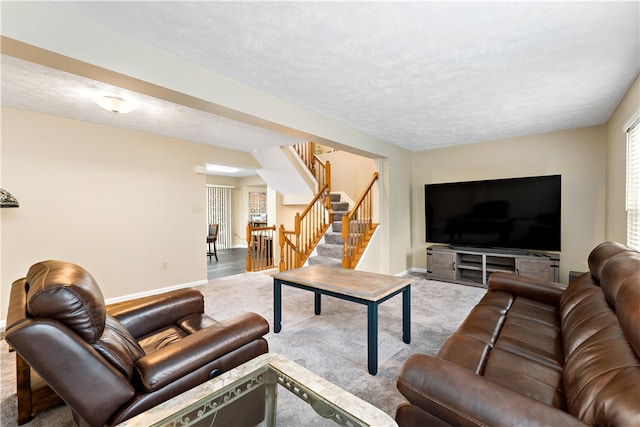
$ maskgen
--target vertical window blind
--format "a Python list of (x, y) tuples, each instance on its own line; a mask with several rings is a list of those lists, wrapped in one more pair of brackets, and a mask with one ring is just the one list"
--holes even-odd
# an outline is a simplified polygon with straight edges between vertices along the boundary
[(627, 130), (627, 159), (626, 192), (627, 233), (627, 245), (633, 249), (640, 250), (640, 116), (637, 116)]
[(230, 249), (232, 242), (231, 209), (231, 188), (222, 186), (207, 186), (207, 218), (208, 224), (219, 224), (218, 236), (216, 245), (218, 250)]

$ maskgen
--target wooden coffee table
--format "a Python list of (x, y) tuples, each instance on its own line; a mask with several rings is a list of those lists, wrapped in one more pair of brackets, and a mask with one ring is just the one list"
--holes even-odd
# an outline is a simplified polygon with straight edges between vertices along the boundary
[(386, 275), (320, 265), (310, 266), (273, 274), (274, 282), (274, 332), (278, 334), (281, 330), (282, 306), (282, 284), (315, 292), (315, 314), (319, 315), (321, 311), (321, 295), (327, 295), (367, 306), (368, 370), (371, 375), (376, 375), (378, 366), (378, 305), (402, 292), (403, 297), (403, 339), (404, 343), (410, 343), (410, 279)]

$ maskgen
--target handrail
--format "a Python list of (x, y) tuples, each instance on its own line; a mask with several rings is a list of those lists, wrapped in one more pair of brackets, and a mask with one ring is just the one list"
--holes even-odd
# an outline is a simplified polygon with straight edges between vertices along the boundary
[[(331, 167), (330, 162), (323, 162), (315, 153), (316, 144), (310, 141), (293, 146), (295, 150), (317, 180), (319, 189), (315, 196), (302, 213), (296, 213), (294, 224), (294, 230), (285, 230), (284, 225), (280, 225), (279, 232), (280, 258), (279, 270), (284, 271), (302, 267), (334, 220), (334, 213), (331, 206)], [(342, 217), (342, 235), (344, 241), (342, 267), (352, 269), (356, 266), (374, 232), (377, 225), (373, 223), (373, 212), (372, 189), (379, 176), (376, 171), (362, 194), (350, 212)]]
[(343, 250), (342, 267), (351, 269), (355, 268), (367, 245), (372, 236), (377, 224), (373, 224), (373, 209), (372, 188), (379, 176), (378, 172), (374, 172), (372, 178), (350, 212), (342, 217), (342, 235), (344, 243)]
[(318, 188), (321, 188), (327, 182), (326, 179), (331, 175), (326, 170), (329, 162), (326, 162), (316, 155), (316, 150), (317, 144), (311, 141), (307, 141), (299, 144), (294, 144), (293, 148), (316, 180), (318, 184)]
[(296, 144), (293, 145), (293, 149), (297, 152), (300, 158), (306, 166), (312, 173), (315, 177), (314, 164), (314, 159), (316, 148), (316, 144), (311, 141), (307, 141), (302, 143)]
[(300, 267), (305, 263), (317, 244), (333, 222), (334, 214), (331, 205), (330, 193), (331, 189), (331, 167), (330, 162), (324, 162), (315, 155), (315, 143), (311, 142), (294, 145), (295, 150), (300, 156), (307, 167), (311, 167), (318, 184), (318, 191), (302, 213), (296, 213), (294, 221), (294, 230), (285, 230), (284, 225), (280, 225), (279, 234), (280, 256), (279, 270), (284, 271)]
[(318, 243), (333, 221), (334, 217), (334, 213), (331, 209), (330, 190), (326, 183), (318, 192), (307, 206), (302, 213), (296, 213), (293, 231), (286, 231), (282, 224), (280, 228), (280, 253), (281, 259), (279, 267), (280, 271), (285, 271), (294, 268), (299, 268), (304, 264)]

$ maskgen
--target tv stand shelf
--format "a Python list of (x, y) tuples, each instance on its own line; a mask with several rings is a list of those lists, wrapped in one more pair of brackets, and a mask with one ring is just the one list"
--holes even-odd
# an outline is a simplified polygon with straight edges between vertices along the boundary
[(503, 250), (497, 250), (493, 252), (487, 248), (453, 248), (442, 245), (432, 245), (426, 249), (427, 253), (427, 273), (429, 279), (445, 281), (482, 287), (487, 287), (487, 280), (490, 274), (498, 271), (514, 273), (523, 276), (554, 281), (559, 281), (559, 256), (540, 253), (531, 253), (519, 251), (510, 252)]

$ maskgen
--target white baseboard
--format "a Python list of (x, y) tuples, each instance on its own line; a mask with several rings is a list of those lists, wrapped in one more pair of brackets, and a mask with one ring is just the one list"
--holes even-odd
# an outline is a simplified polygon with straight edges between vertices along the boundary
[[(208, 280), (202, 280), (171, 286), (133, 294), (126, 295), (119, 297), (111, 298), (104, 300), (107, 305), (124, 301), (137, 298), (160, 294), (174, 290), (186, 288), (203, 285), (208, 283)], [(2, 319), (4, 320), (0, 320), (0, 329), (5, 330), (6, 328), (6, 319)]]
[(105, 302), (107, 305), (120, 302), (129, 300), (163, 293), (175, 290), (180, 289), (203, 285), (208, 283), (208, 280), (201, 280), (193, 282), (185, 283), (163, 288), (160, 288), (134, 294), (125, 295), (120, 297), (106, 299)]

